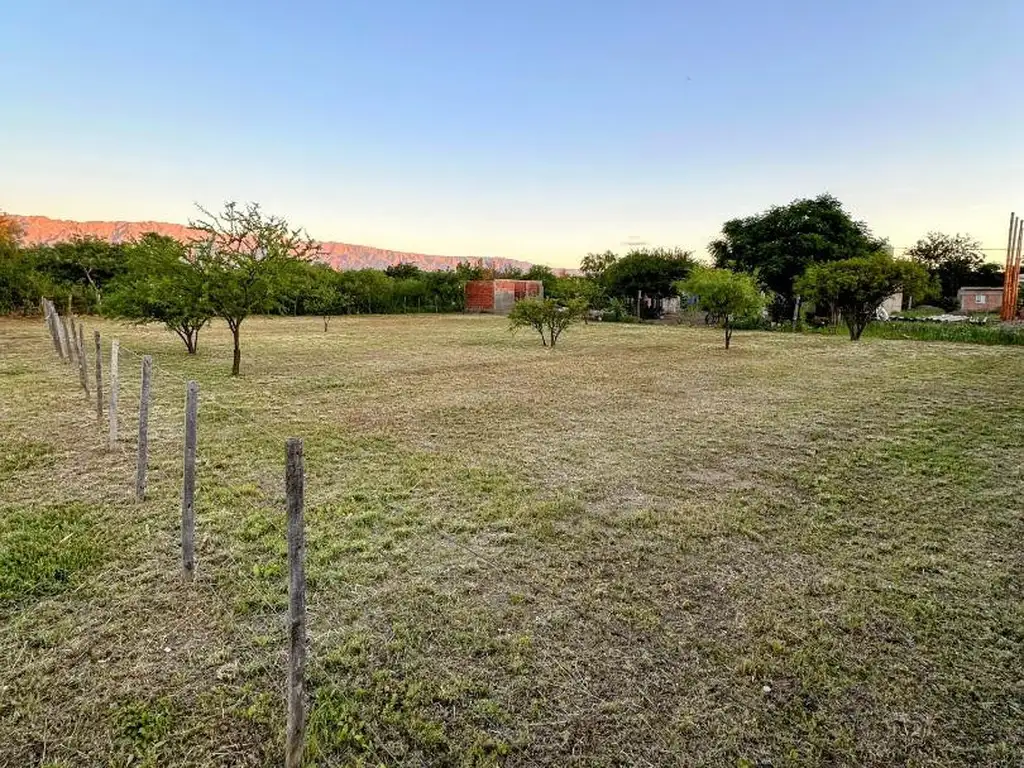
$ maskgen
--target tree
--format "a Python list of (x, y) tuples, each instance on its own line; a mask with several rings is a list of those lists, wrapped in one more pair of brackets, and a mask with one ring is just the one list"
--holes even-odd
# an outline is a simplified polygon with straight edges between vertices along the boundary
[(545, 297), (554, 290), (557, 279), (552, 269), (544, 265), (533, 265), (523, 274), (523, 279), (541, 281), (543, 285)]
[(581, 260), (580, 270), (584, 276), (595, 282), (601, 282), (607, 269), (613, 265), (619, 258), (616, 254), (609, 250), (601, 254), (589, 253)]
[(640, 294), (655, 301), (654, 314), (661, 316), (658, 300), (674, 295), (674, 284), (680, 280), (685, 279), (696, 264), (690, 252), (679, 249), (645, 248), (633, 250), (609, 265), (603, 274), (604, 286), (610, 296), (633, 300)]
[(585, 316), (587, 309), (587, 301), (580, 299), (571, 299), (563, 303), (549, 298), (528, 298), (516, 302), (509, 315), (510, 330), (514, 331), (521, 327), (531, 327), (539, 333), (544, 346), (554, 348), (559, 337), (566, 328), (579, 321)]
[(114, 280), (102, 308), (105, 315), (130, 319), (139, 323), (160, 322), (178, 335), (185, 345), (189, 354), (197, 353), (199, 333), (214, 314), (207, 292), (204, 276), (188, 259), (188, 246), (170, 237), (151, 232), (145, 234), (136, 242), (125, 246), (126, 272)]
[(37, 278), (32, 261), (27, 252), (19, 246), (23, 232), (19, 221), (13, 217), (0, 213), (0, 312), (10, 312), (18, 309), (26, 310), (31, 306), (37, 305), (40, 295), (37, 289)]
[(721, 237), (708, 245), (716, 266), (757, 275), (761, 284), (776, 295), (771, 309), (774, 319), (783, 320), (792, 317), (795, 300), (794, 283), (811, 264), (866, 256), (885, 247), (885, 242), (873, 236), (865, 223), (854, 220), (835, 197), (825, 194), (812, 199), (801, 199), (784, 206), (774, 206), (757, 215), (729, 220), (723, 225)]
[(190, 221), (190, 226), (200, 233), (192, 243), (195, 262), (205, 276), (210, 303), (215, 314), (226, 321), (232, 333), (234, 346), (233, 353), (232, 375), (239, 375), (241, 358), (240, 329), (245, 319), (252, 314), (272, 311), (279, 306), (285, 287), (293, 274), (292, 265), (298, 261), (307, 261), (319, 252), (319, 247), (300, 229), (292, 229), (285, 219), (263, 213), (258, 204), (249, 203), (242, 207), (230, 201), (221, 213), (215, 214), (200, 207), (201, 219)]
[(557, 299), (565, 299), (578, 298), (586, 300), (591, 307), (594, 301), (600, 296), (601, 288), (597, 283), (585, 277), (579, 276), (568, 276), (555, 279), (550, 292), (544, 295)]
[(388, 266), (385, 270), (386, 275), (393, 278), (402, 279), (418, 278), (423, 274), (421, 269), (417, 265), (403, 262)]
[(101, 308), (104, 288), (126, 270), (125, 244), (110, 242), (93, 237), (76, 237), (69, 240), (50, 244), (38, 245), (25, 249), (35, 271), (53, 286), (61, 286), (60, 294), (71, 297), (86, 310)]
[(521, 268), (513, 265), (506, 265), (494, 273), (494, 279), (525, 279), (526, 272)]
[(1003, 283), (999, 266), (985, 263), (980, 243), (966, 234), (949, 235), (938, 232), (930, 232), (907, 251), (906, 255), (925, 268), (933, 280), (934, 292), (939, 303), (948, 309), (957, 307), (957, 295), (960, 288), (967, 285), (999, 286)]
[(914, 294), (923, 290), (927, 282), (927, 272), (920, 264), (907, 260), (896, 260), (886, 252), (877, 252), (868, 256), (858, 257), (821, 264), (812, 264), (797, 282), (796, 286), (801, 295), (819, 304), (826, 304), (837, 309), (848, 328), (851, 341), (858, 340), (867, 324), (873, 319), (878, 308), (885, 298), (899, 291)]
[(735, 323), (740, 320), (757, 318), (766, 303), (759, 287), (753, 276), (719, 268), (696, 267), (686, 281), (679, 281), (675, 287), (680, 294), (697, 297), (699, 308), (723, 326), (725, 333), (725, 348), (729, 350)]
[(355, 298), (346, 290), (340, 278), (341, 274), (328, 265), (318, 263), (306, 265), (306, 277), (301, 292), (303, 313), (319, 314), (323, 320), (324, 332), (328, 333), (330, 317), (348, 312)]

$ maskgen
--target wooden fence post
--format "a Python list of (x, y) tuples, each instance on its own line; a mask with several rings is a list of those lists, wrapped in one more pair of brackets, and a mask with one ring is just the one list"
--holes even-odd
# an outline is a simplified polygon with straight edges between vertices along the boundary
[(289, 438), (286, 444), (286, 476), (288, 553), (289, 573), (289, 646), (288, 669), (288, 699), (285, 768), (300, 768), (303, 757), (306, 721), (304, 674), (306, 654), (305, 620), (306, 616), (304, 563), (305, 547), (304, 524), (304, 476), (303, 441), (298, 438)]
[(79, 361), (78, 332), (78, 326), (73, 315), (69, 309), (68, 318), (70, 333), (69, 341), (72, 348), (73, 362), (78, 363)]
[(61, 317), (55, 306), (51, 303), (52, 314), (54, 326), (57, 332), (58, 340), (60, 347), (61, 360), (66, 362), (67, 354), (66, 345), (64, 339), (64, 329)]
[(109, 450), (115, 450), (118, 438), (118, 406), (119, 384), (119, 339), (113, 339), (111, 344), (110, 371), (109, 375), (110, 383), (109, 405), (108, 409), (109, 419)]
[(186, 389), (185, 429), (181, 531), (182, 551), (182, 565), (185, 578), (191, 581), (194, 577), (194, 534), (195, 522), (194, 505), (197, 435), (197, 420), (199, 385), (193, 380), (188, 382)]
[(59, 358), (63, 360), (64, 354), (60, 341), (60, 336), (57, 328), (56, 311), (52, 304), (47, 298), (43, 300), (47, 324), (54, 346), (56, 352)]
[(136, 499), (141, 502), (145, 497), (147, 474), (148, 450), (148, 421), (151, 389), (152, 371), (152, 356), (144, 355), (142, 363), (142, 380), (140, 397), (138, 439), (137, 467), (136, 480)]
[(77, 330), (78, 330), (77, 345), (80, 383), (87, 397), (90, 396), (88, 383), (87, 368), (87, 357), (84, 344), (84, 324), (79, 322)]
[(104, 413), (103, 402), (102, 379), (102, 348), (100, 331), (94, 331), (95, 354), (96, 399), (96, 409), (98, 422), (102, 423)]
[(62, 320), (61, 324), (61, 328), (63, 332), (62, 339), (65, 349), (65, 360), (69, 363), (74, 362), (74, 348), (75, 344), (72, 340), (70, 324), (66, 315)]

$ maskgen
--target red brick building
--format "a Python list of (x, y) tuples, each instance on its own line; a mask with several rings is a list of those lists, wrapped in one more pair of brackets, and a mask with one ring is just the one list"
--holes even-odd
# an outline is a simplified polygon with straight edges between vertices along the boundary
[(1000, 311), (1003, 295), (1003, 289), (996, 287), (961, 287), (958, 292), (958, 298), (960, 305), (960, 311), (964, 314), (982, 312), (988, 313)]
[(508, 314), (515, 302), (526, 297), (543, 297), (543, 282), (531, 280), (497, 279), (495, 280), (480, 280), (467, 282), (465, 289), (465, 303), (467, 312), (502, 314)]

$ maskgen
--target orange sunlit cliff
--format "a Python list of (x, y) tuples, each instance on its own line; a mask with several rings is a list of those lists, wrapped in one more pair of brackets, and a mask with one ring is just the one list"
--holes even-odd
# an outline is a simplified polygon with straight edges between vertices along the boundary
[[(189, 239), (193, 233), (187, 226), (165, 222), (77, 221), (52, 219), (40, 216), (13, 216), (23, 227), (22, 242), (26, 244), (54, 243), (78, 237), (93, 237), (114, 242), (124, 242), (132, 240), (147, 232), (154, 232), (183, 240)], [(409, 263), (428, 271), (452, 269), (460, 262), (477, 263), (479, 258), (443, 256), (395, 251), (366, 246), (335, 242), (321, 242), (322, 260), (339, 270), (371, 268), (382, 269), (394, 264)], [(508, 267), (530, 269), (530, 262), (501, 258), (483, 258), (484, 265), (498, 270)]]

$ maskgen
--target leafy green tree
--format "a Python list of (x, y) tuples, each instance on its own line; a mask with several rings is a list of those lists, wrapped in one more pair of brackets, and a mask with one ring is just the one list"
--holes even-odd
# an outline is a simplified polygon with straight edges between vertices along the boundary
[(708, 245), (716, 266), (757, 275), (762, 285), (770, 290), (776, 297), (771, 309), (775, 320), (784, 320), (792, 316), (795, 300), (794, 283), (811, 264), (866, 256), (885, 247), (885, 242), (873, 236), (865, 223), (853, 220), (836, 197), (825, 194), (812, 199), (801, 199), (784, 206), (774, 206), (757, 215), (729, 220), (723, 225), (722, 236)]
[(456, 273), (463, 283), (474, 280), (486, 279), (489, 275), (481, 260), (476, 263), (472, 263), (467, 261), (461, 262), (456, 265)]
[(680, 249), (645, 248), (633, 250), (609, 265), (603, 273), (603, 283), (609, 296), (630, 300), (635, 300), (639, 294), (655, 300), (654, 314), (661, 315), (658, 300), (674, 295), (674, 284), (687, 277), (696, 264), (690, 252)]
[(598, 283), (602, 282), (605, 272), (618, 260), (618, 256), (610, 250), (600, 254), (588, 253), (581, 261), (580, 270), (584, 276)]
[(192, 244), (196, 264), (205, 277), (209, 300), (215, 314), (227, 322), (233, 337), (232, 375), (239, 375), (241, 361), (240, 330), (245, 319), (252, 314), (270, 312), (280, 307), (282, 297), (294, 274), (293, 264), (297, 261), (307, 261), (319, 252), (319, 246), (300, 229), (292, 228), (285, 219), (263, 213), (258, 204), (249, 203), (242, 207), (230, 201), (219, 214), (215, 214), (200, 207), (201, 217), (189, 223), (199, 234)]
[(729, 350), (736, 321), (757, 318), (764, 307), (765, 301), (759, 286), (753, 276), (719, 268), (696, 267), (686, 280), (677, 282), (676, 289), (681, 294), (696, 297), (699, 308), (723, 327), (725, 334), (725, 348)]
[(325, 264), (306, 264), (306, 279), (301, 298), (303, 313), (321, 315), (325, 332), (329, 332), (329, 320), (334, 316), (348, 313), (354, 301), (353, 296), (345, 290), (340, 278), (342, 274)]
[(918, 263), (908, 260), (897, 260), (887, 253), (880, 251), (870, 255), (820, 264), (812, 264), (795, 285), (801, 295), (816, 303), (829, 305), (837, 310), (848, 328), (851, 341), (859, 340), (864, 329), (875, 316), (877, 309), (887, 297), (898, 291), (914, 294), (924, 291), (928, 278), (926, 270)]
[(465, 283), (457, 271), (426, 272), (423, 278), (427, 287), (429, 309), (429, 303), (433, 303), (434, 312), (462, 311), (465, 306)]
[(32, 258), (35, 262), (35, 269), (55, 283), (67, 286), (70, 293), (88, 309), (101, 307), (105, 286), (125, 271), (125, 244), (113, 243), (93, 237), (75, 237), (70, 240), (33, 248)]
[(203, 275), (189, 260), (186, 245), (170, 237), (151, 232), (143, 235), (137, 242), (127, 245), (124, 250), (127, 270), (112, 282), (102, 308), (104, 315), (128, 319), (141, 323), (159, 322), (178, 335), (190, 355), (197, 353), (199, 333), (213, 315)]
[(567, 276), (554, 279), (551, 290), (544, 295), (559, 299), (579, 298), (586, 300), (592, 306), (601, 293), (601, 287), (594, 281), (582, 276)]
[(557, 279), (552, 269), (544, 265), (533, 265), (523, 274), (523, 279), (541, 281), (544, 289), (544, 295), (547, 296), (554, 289)]
[(932, 279), (933, 287), (932, 296), (947, 309), (957, 308), (959, 288), (969, 285), (982, 286), (1002, 286), (1002, 274), (998, 265), (984, 263), (984, 255), (979, 242), (964, 234), (949, 235), (938, 232), (930, 232), (907, 251), (906, 256), (925, 267)]
[(417, 265), (405, 262), (388, 266), (384, 271), (388, 277), (399, 279), (412, 279), (422, 277), (423, 271)]
[(0, 312), (25, 311), (37, 305), (41, 296), (38, 285), (39, 280), (29, 253), (21, 247), (22, 229), (19, 222), (13, 217), (0, 213)]
[(587, 310), (586, 301), (581, 299), (570, 299), (562, 303), (550, 298), (528, 298), (516, 302), (509, 315), (510, 330), (514, 331), (522, 327), (531, 327), (539, 333), (544, 346), (554, 348), (559, 337), (566, 328), (584, 318)]

